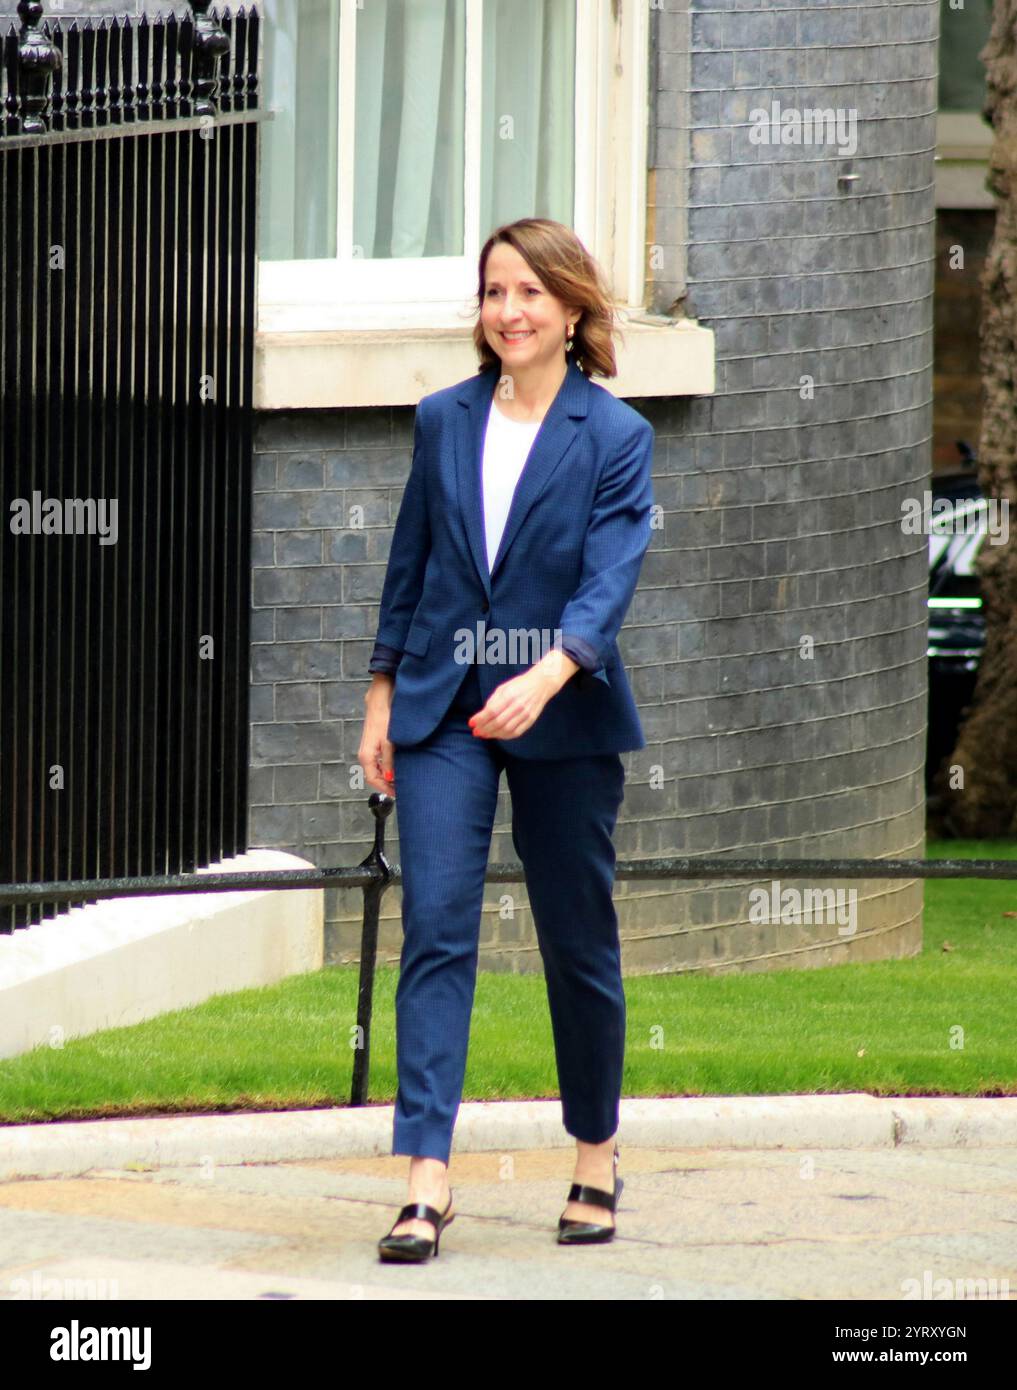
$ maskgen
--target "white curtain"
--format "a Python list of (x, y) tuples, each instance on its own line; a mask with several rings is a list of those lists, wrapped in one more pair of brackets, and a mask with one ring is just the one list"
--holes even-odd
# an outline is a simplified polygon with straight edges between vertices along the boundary
[(354, 206), (354, 243), (367, 258), (443, 256), (463, 254), (464, 115), (465, 77), (465, 0), (367, 0), (357, 14), (356, 144)]
[(528, 216), (545, 217), (573, 224), (575, 139), (574, 134), (576, 0), (484, 0), (483, 118), (480, 225), (482, 242), (497, 225)]
[(273, 111), (273, 119), (262, 124), (259, 205), (259, 255), (265, 260), (320, 259), (336, 256), (338, 129), (338, 56), (339, 0), (257, 0), (261, 16), (260, 105)]
[[(353, 235), (355, 254), (374, 259), (462, 255), (464, 226), (465, 0), (366, 0), (356, 9), (357, 57)], [(482, 53), (481, 238), (499, 223), (524, 216), (546, 216), (571, 224), (573, 211), (574, 139), (574, 60), (576, 0), (485, 0)], [(264, 259), (327, 258), (337, 255), (338, 69), (339, 5), (356, 0), (259, 0), (263, 17), (262, 100), (276, 115), (262, 127), (261, 254)]]

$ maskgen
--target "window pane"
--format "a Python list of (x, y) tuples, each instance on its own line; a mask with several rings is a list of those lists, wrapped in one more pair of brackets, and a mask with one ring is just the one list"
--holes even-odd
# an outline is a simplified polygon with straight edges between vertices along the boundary
[(259, 255), (267, 260), (332, 258), (336, 255), (338, 133), (338, 68), (339, 0), (258, 0), (258, 8), (264, 19), (262, 30), (262, 104), (274, 112), (273, 119), (261, 125), (261, 181), (259, 195), (260, 236)]
[(464, 254), (465, 0), (367, 0), (357, 11), (355, 174), (353, 213), (355, 255), (370, 258), (457, 256)]
[(480, 235), (483, 242), (496, 225), (523, 217), (546, 217), (572, 225), (574, 205), (574, 125), (576, 0), (484, 0), (483, 116)]

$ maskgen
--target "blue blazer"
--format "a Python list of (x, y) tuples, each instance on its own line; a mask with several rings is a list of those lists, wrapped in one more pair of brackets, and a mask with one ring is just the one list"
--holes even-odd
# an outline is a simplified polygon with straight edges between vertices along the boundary
[[(375, 654), (399, 656), (387, 736), (396, 745), (415, 745), (435, 732), (462, 681), (468, 660), (476, 659), (485, 702), (496, 686), (531, 667), (551, 646), (563, 644), (588, 657), (522, 736), (497, 741), (511, 755), (538, 760), (608, 754), (647, 746), (616, 640), (632, 599), (651, 534), (653, 429), (641, 414), (588, 378), (571, 358), (564, 379), (538, 430), (515, 491), (493, 567), (488, 571), (482, 504), (482, 451), (488, 414), (501, 374), (498, 363), (457, 384), (423, 397), (416, 407), (412, 464), (393, 534), (381, 600)], [(533, 646), (513, 647), (513, 636), (533, 629)], [(501, 653), (490, 645), (500, 631), (505, 646)]]

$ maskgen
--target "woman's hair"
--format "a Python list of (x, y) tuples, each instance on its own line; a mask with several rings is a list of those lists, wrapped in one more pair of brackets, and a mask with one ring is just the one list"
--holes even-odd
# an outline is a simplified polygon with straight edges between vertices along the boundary
[(480, 252), (477, 296), (478, 318), (473, 331), (473, 338), (480, 362), (479, 371), (500, 363), (500, 359), (488, 343), (479, 315), (484, 301), (487, 258), (492, 248), (499, 243), (507, 243), (516, 249), (550, 293), (567, 306), (582, 309), (582, 314), (575, 327), (571, 354), (587, 376), (595, 373), (603, 377), (615, 377), (617, 372), (612, 334), (618, 331), (613, 307), (597, 263), (571, 229), (559, 222), (542, 218), (525, 218), (496, 228)]

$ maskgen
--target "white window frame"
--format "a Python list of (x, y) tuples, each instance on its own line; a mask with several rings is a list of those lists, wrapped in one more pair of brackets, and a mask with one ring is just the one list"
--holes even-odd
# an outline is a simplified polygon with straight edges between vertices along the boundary
[[(480, 51), (484, 0), (466, 0), (465, 254), (461, 257), (365, 260), (352, 257), (352, 199), (342, 193), (353, 185), (354, 140), (339, 140), (339, 257), (334, 260), (258, 261), (259, 331), (293, 332), (463, 323), (463, 314), (475, 305), (475, 274), (482, 241), (479, 223), (479, 173), (481, 128)], [(649, 108), (649, 16), (646, 4), (621, 0), (577, 0), (575, 107), (576, 159), (573, 228), (609, 276), (616, 305), (641, 310), (645, 304), (646, 149)], [(355, 108), (355, 3), (341, 5), (339, 75), (339, 122), (351, 129)]]

